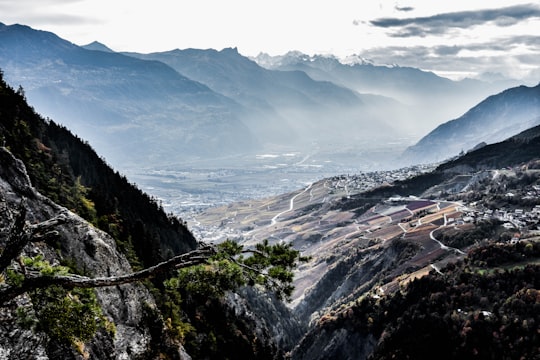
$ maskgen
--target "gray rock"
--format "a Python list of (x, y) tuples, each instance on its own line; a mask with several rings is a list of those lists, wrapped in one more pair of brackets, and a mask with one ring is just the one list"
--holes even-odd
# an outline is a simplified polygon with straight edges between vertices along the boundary
[[(143, 318), (143, 305), (155, 306), (154, 298), (143, 285), (137, 283), (98, 289), (96, 293), (104, 315), (116, 325), (116, 332), (114, 336), (102, 330), (84, 347), (82, 355), (74, 349), (52, 344), (45, 333), (24, 329), (19, 322), (17, 316), (17, 308), (24, 308), (32, 312), (32, 302), (27, 295), (20, 296), (10, 303), (0, 307), (0, 359), (81, 359), (86, 356), (95, 359), (148, 359), (153, 351), (149, 347), (151, 339), (149, 329)], [(42, 254), (51, 264), (57, 264), (63, 259), (68, 259), (88, 276), (97, 277), (113, 276), (132, 272), (132, 268), (124, 255), (119, 252), (114, 241), (109, 235), (93, 226), (75, 214), (51, 201), (36, 191), (32, 186), (23, 163), (15, 158), (6, 148), (0, 148), (0, 235), (0, 245), (4, 247), (9, 227), (13, 220), (13, 214), (24, 197), (28, 211), (26, 220), (30, 223), (38, 223), (51, 218), (61, 213), (65, 214), (66, 222), (56, 228), (59, 236), (55, 244), (60, 244), (60, 248), (55, 248), (42, 242), (27, 245), (23, 252), (27, 257)], [(179, 344), (178, 353), (179, 359), (191, 359)]]

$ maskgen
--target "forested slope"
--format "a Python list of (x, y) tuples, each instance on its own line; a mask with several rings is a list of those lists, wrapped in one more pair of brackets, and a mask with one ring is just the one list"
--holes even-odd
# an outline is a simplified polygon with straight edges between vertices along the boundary
[[(42, 193), (61, 205), (71, 209), (95, 225), (111, 234), (126, 252), (135, 251), (136, 255), (144, 264), (148, 265), (173, 254), (187, 251), (196, 247), (196, 241), (181, 220), (164, 212), (157, 200), (150, 197), (109, 166), (105, 161), (96, 154), (90, 145), (74, 135), (66, 128), (49, 119), (43, 119), (27, 104), (22, 87), (14, 93), (0, 76), (0, 138), (4, 146), (25, 163), (34, 186)], [(131, 256), (132, 261), (136, 261), (136, 256)]]
[[(382, 297), (369, 293), (341, 311), (322, 317), (293, 353), (295, 359), (338, 359), (341, 353), (348, 360), (347, 353), (362, 354), (366, 347), (374, 349), (369, 359), (536, 359), (540, 355), (538, 327), (540, 320), (540, 278), (538, 268), (540, 245), (537, 241), (525, 241), (514, 245), (507, 244), (491, 244), (473, 249), (464, 260), (448, 266), (439, 273), (435, 271), (410, 283), (406, 287), (392, 295)], [(341, 332), (363, 341), (349, 345), (341, 349), (322, 349), (313, 357), (322, 333), (328, 338), (338, 337)], [(328, 340), (322, 345), (327, 346)]]

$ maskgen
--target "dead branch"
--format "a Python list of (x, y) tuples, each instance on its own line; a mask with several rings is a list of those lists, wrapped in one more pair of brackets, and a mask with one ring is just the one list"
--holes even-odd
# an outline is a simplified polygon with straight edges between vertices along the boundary
[(197, 265), (205, 262), (216, 253), (215, 247), (207, 245), (184, 254), (178, 255), (168, 260), (151, 267), (133, 273), (109, 277), (101, 277), (93, 278), (75, 275), (51, 276), (37, 275), (28, 273), (26, 277), (20, 286), (12, 286), (10, 285), (0, 288), (0, 303), (5, 303), (24, 293), (37, 289), (55, 285), (68, 289), (77, 288), (94, 288), (115, 286), (139, 281), (153, 277), (158, 274), (171, 270)]

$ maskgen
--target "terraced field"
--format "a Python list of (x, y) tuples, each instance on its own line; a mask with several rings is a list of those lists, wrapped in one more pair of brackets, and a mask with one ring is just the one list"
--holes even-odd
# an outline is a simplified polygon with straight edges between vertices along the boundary
[(307, 291), (315, 287), (331, 268), (336, 259), (344, 258), (355, 251), (376, 251), (389, 246), (395, 241), (413, 244), (420, 250), (411, 258), (393, 269), (389, 282), (381, 288), (387, 291), (397, 286), (402, 282), (429, 272), (441, 262), (463, 256), (433, 240), (430, 235), (435, 230), (445, 226), (455, 226), (455, 222), (448, 223), (449, 218), (455, 219), (461, 215), (458, 209), (461, 205), (457, 203), (435, 201), (413, 198), (402, 199), (397, 203), (380, 204), (359, 215), (353, 211), (334, 210), (333, 204), (349, 194), (343, 189), (329, 187), (327, 181), (319, 181), (294, 192), (264, 199), (241, 202), (222, 207), (209, 209), (201, 213), (188, 225), (201, 238), (219, 242), (228, 238), (249, 246), (266, 239), (272, 242), (284, 242), (289, 243), (312, 259), (298, 269), (295, 284), (296, 288), (291, 305), (293, 307), (301, 301)]

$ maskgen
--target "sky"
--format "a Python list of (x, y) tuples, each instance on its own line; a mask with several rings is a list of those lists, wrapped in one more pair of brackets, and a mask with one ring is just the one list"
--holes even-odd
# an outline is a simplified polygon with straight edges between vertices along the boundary
[(116, 51), (131, 51), (144, 53), (191, 48), (220, 50), (227, 47), (236, 47), (243, 56), (255, 56), (262, 52), (272, 55), (281, 55), (294, 50), (309, 54), (332, 54), (340, 58), (357, 55), (379, 64), (393, 64), (416, 67), (455, 79), (484, 76), (489, 73), (525, 80), (534, 85), (540, 81), (540, 1), (489, 0), (416, 1), (372, 0), (190, 0), (0, 0), (0, 22), (9, 25), (16, 23), (30, 26), (36, 29), (50, 31), (80, 46), (97, 40)]

